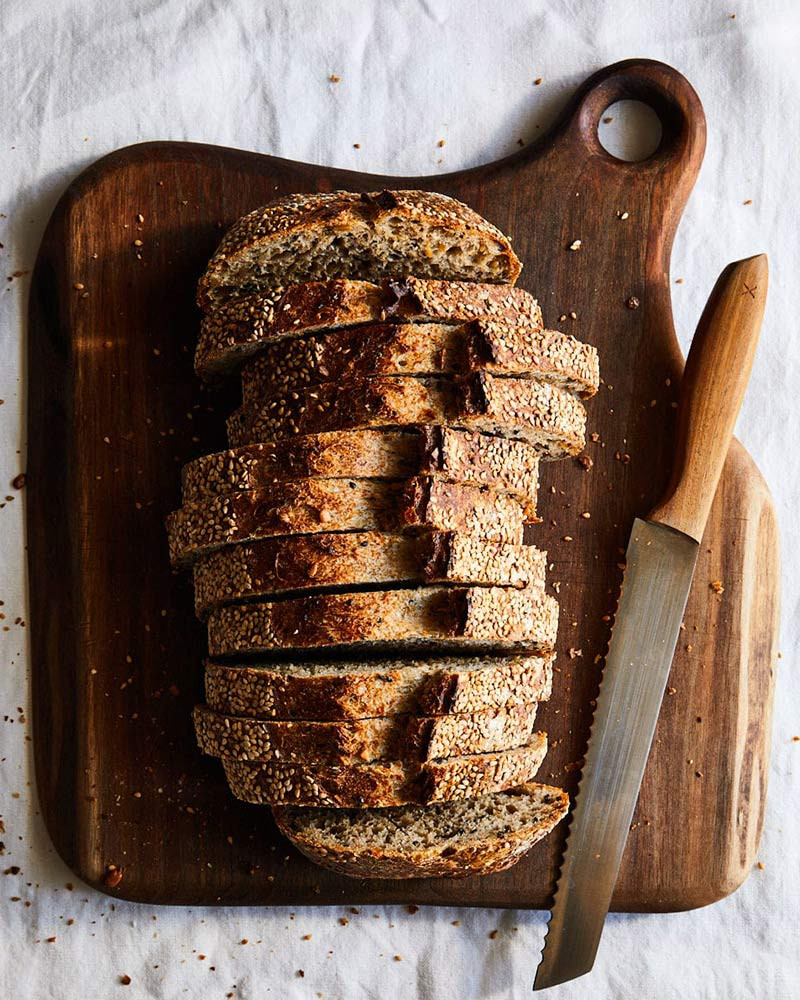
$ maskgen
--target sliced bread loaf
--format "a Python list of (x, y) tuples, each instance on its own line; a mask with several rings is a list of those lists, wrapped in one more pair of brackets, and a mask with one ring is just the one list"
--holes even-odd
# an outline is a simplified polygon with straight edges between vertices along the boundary
[(204, 496), (271, 487), (275, 484), (309, 477), (402, 479), (421, 476), (484, 486), (502, 493), (510, 493), (522, 502), (528, 520), (534, 519), (538, 487), (538, 456), (529, 444), (435, 425), (399, 430), (334, 431), (242, 447), (201, 457), (184, 466), (182, 473), (183, 499), (188, 503)]
[(600, 381), (596, 349), (558, 331), (533, 332), (526, 326), (483, 321), (462, 325), (434, 324), (377, 324), (333, 330), (270, 345), (242, 366), (243, 403), (252, 408), (274, 395), (322, 383), (387, 376), (464, 375), (484, 369), (494, 374), (546, 380), (585, 397), (595, 394)]
[(243, 216), (227, 231), (198, 284), (198, 304), (206, 310), (230, 298), (291, 285), (303, 280), (344, 277), (373, 280), (413, 273), (422, 277), (513, 284), (522, 268), (505, 235), (464, 204), (442, 194), (422, 191), (384, 191), (367, 194), (345, 192), (293, 194)]
[(551, 384), (481, 373), (464, 379), (387, 377), (322, 384), (264, 400), (257, 409), (244, 405), (228, 419), (228, 436), (232, 448), (291, 436), (329, 431), (401, 426), (405, 424), (434, 423), (452, 424), (474, 431), (527, 441), (544, 458), (552, 459), (580, 453), (585, 441), (586, 412), (580, 401), (569, 392)]
[(535, 843), (548, 834), (569, 811), (569, 797), (562, 789), (530, 782), (510, 790), (461, 801), (379, 809), (350, 809), (275, 807), (273, 813), (280, 831), (309, 859), (340, 874), (361, 878), (409, 878), (481, 876), (506, 870), (521, 859)]
[(194, 564), (195, 609), (201, 619), (214, 607), (261, 597), (273, 597), (299, 591), (317, 591), (396, 584), (452, 583), (517, 587), (543, 590), (547, 555), (533, 546), (509, 544), (455, 532), (426, 532), (416, 535), (402, 535), (379, 532), (352, 532), (289, 536), (227, 546), (203, 557)]
[(470, 754), (420, 762), (399, 760), (347, 765), (309, 765), (273, 762), (255, 762), (221, 758), (231, 791), (240, 799), (256, 804), (310, 806), (330, 806), (340, 808), (379, 808), (410, 804), (466, 799), (509, 788), (531, 780), (539, 769), (547, 749), (546, 733), (534, 733), (528, 745), (507, 750), (480, 754)]
[(466, 754), (494, 752), (525, 745), (532, 739), (537, 705), (532, 703), (504, 709), (490, 709), (472, 715), (430, 716), (397, 715), (338, 722), (241, 718), (217, 713), (204, 706), (196, 706), (193, 715), (198, 745), (205, 754), (231, 759), (305, 764), (352, 764), (383, 760), (421, 761)]
[(237, 665), (225, 665), (208, 661), (205, 673), (205, 690), (208, 706), (221, 713), (247, 717), (320, 720), (341, 720), (411, 713), (430, 716), (465, 714), (547, 700), (551, 694), (554, 653), (533, 655), (442, 658), (426, 660), (401, 660), (315, 663), (310, 661)]
[(387, 321), (461, 324), (478, 319), (525, 325), (533, 333), (543, 329), (541, 310), (531, 294), (521, 289), (484, 283), (430, 280), (408, 276), (402, 282), (384, 282), (380, 285), (369, 282), (341, 279), (298, 284), (278, 293), (256, 294), (233, 300), (215, 309), (202, 321), (195, 358), (195, 371), (202, 378), (210, 382), (230, 373), (237, 365), (269, 344), (327, 329)]
[(421, 528), (466, 532), (489, 539), (521, 544), (526, 515), (515, 498), (465, 484), (456, 484), (430, 479), (417, 478), (401, 482), (358, 479), (308, 479), (281, 483), (267, 489), (236, 492), (193, 501), (168, 516), (167, 525), (170, 553), (174, 565), (184, 565), (224, 545), (267, 537), (336, 532), (369, 531), (398, 532)]
[(473, 652), (538, 650), (545, 651), (554, 648), (558, 621), (558, 605), (553, 598), (540, 592), (493, 587), (452, 587), (432, 586), (418, 589), (326, 594), (280, 601), (230, 605), (213, 611), (208, 620), (209, 651), (211, 656), (233, 656), (259, 654), (272, 651), (323, 648), (363, 649), (367, 644), (390, 649), (413, 649), (420, 646), (434, 647), (441, 652), (450, 649), (467, 649)]

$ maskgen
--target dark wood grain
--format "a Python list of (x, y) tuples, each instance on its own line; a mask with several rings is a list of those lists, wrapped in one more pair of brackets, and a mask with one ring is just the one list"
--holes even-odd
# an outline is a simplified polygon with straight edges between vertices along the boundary
[[(56, 849), (79, 876), (100, 889), (109, 863), (125, 869), (114, 895), (156, 903), (276, 904), (398, 902), (537, 907), (547, 904), (564, 835), (562, 828), (509, 872), (483, 879), (361, 882), (338, 877), (307, 862), (278, 836), (267, 810), (241, 804), (229, 795), (219, 763), (198, 754), (189, 713), (201, 694), (205, 634), (193, 615), (189, 580), (169, 573), (163, 517), (179, 503), (179, 466), (188, 459), (223, 445), (224, 418), (236, 400), (202, 391), (190, 368), (199, 316), (193, 304), (195, 282), (225, 227), (244, 212), (287, 192), (408, 186), (437, 189), (463, 199), (510, 235), (525, 266), (520, 284), (540, 296), (547, 323), (561, 326), (598, 346), (606, 384), (590, 405), (591, 471), (571, 460), (546, 466), (537, 543), (548, 548), (563, 610), (554, 699), (540, 714), (553, 743), (541, 776), (574, 790), (621, 575), (617, 565), (633, 518), (654, 506), (669, 479), (681, 361), (670, 314), (669, 257), (674, 231), (702, 159), (705, 121), (697, 96), (681, 76), (662, 64), (631, 60), (602, 71), (586, 81), (551, 134), (505, 161), (456, 174), (413, 179), (367, 176), (216, 147), (153, 142), (121, 150), (95, 164), (71, 185), (54, 212), (38, 258), (31, 298), (28, 517), (37, 778), (42, 810)], [(612, 907), (624, 910), (671, 910), (706, 904), (736, 889), (753, 863), (764, 807), (778, 604), (777, 531), (770, 497), (750, 457), (734, 442), (710, 516), (689, 608)], [(660, 114), (664, 132), (661, 148), (647, 161), (627, 165), (605, 154), (596, 137), (596, 125), (609, 103), (624, 97), (642, 98)], [(711, 591), (711, 580), (723, 581), (724, 594)]]

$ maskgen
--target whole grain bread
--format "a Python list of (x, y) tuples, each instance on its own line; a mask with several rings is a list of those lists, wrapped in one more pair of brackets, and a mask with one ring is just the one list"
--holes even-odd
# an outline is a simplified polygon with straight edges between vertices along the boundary
[(341, 874), (359, 878), (408, 878), (481, 876), (506, 870), (516, 863), (569, 812), (569, 796), (561, 789), (541, 784), (528, 783), (506, 791), (461, 801), (378, 809), (343, 809), (278, 806), (272, 811), (280, 831), (310, 860)]
[(392, 660), (367, 660), (317, 663), (310, 661), (226, 665), (209, 661), (205, 668), (205, 694), (210, 707), (220, 713), (246, 717), (337, 721), (409, 713), (427, 716), (471, 714), (483, 710), (509, 708), (550, 699), (554, 654)]
[(374, 281), (411, 272), (422, 277), (513, 284), (522, 268), (505, 235), (464, 204), (439, 193), (405, 190), (361, 194), (346, 192), (295, 194), (277, 200), (242, 217), (226, 232), (198, 285), (198, 305), (207, 310), (231, 298), (292, 285), (304, 280), (346, 277)]
[(397, 584), (414, 585), (445, 583), (522, 587), (543, 590), (546, 567), (546, 554), (532, 546), (492, 542), (478, 536), (436, 531), (410, 535), (376, 532), (324, 533), (266, 539), (223, 547), (199, 559), (193, 567), (196, 612), (202, 619), (215, 607), (261, 597), (284, 596), (303, 591), (318, 591)]
[(337, 722), (329, 721), (279, 720), (244, 718), (219, 714), (204, 706), (195, 706), (193, 716), (198, 745), (205, 754), (230, 759), (304, 764), (355, 764), (384, 760), (423, 761), (467, 754), (493, 752), (525, 745), (532, 739), (537, 703), (506, 708), (485, 710), (472, 715), (430, 716), (397, 715)]
[(327, 383), (264, 400), (257, 409), (244, 405), (228, 419), (228, 436), (231, 447), (326, 431), (389, 427), (423, 423), (451, 424), (482, 433), (525, 440), (544, 458), (553, 459), (578, 454), (585, 444), (586, 411), (576, 396), (552, 384), (513, 378), (502, 378), (483, 372), (464, 379), (388, 377)]
[(407, 323), (415, 322), (461, 324), (478, 319), (525, 325), (533, 334), (543, 330), (541, 310), (533, 296), (521, 289), (484, 283), (432, 280), (410, 276), (401, 281), (385, 281), (379, 285), (370, 282), (342, 279), (297, 284), (279, 293), (249, 295), (216, 308), (202, 320), (195, 358), (195, 371), (206, 381), (217, 381), (236, 368), (238, 364), (270, 344), (322, 330), (380, 322)]
[(273, 602), (258, 602), (226, 606), (213, 611), (208, 620), (209, 651), (212, 657), (226, 657), (318, 648), (361, 651), (364, 647), (412, 650), (421, 646), (432, 647), (441, 652), (458, 649), (472, 652), (546, 650), (554, 648), (558, 622), (558, 605), (552, 597), (541, 593), (495, 587), (430, 586), (425, 588), (326, 594)]
[(380, 324), (331, 330), (265, 346), (262, 352), (244, 363), (242, 370), (243, 401), (248, 407), (255, 407), (271, 396), (323, 383), (386, 376), (465, 375), (482, 369), (496, 375), (527, 377), (550, 382), (585, 397), (595, 394), (600, 381), (596, 349), (566, 334), (551, 330), (536, 332), (526, 326), (476, 320), (470, 324), (454, 325), (438, 323)]
[(433, 479), (417, 478), (399, 482), (368, 479), (308, 479), (281, 483), (265, 489), (243, 491), (204, 498), (192, 502), (169, 515), (166, 521), (171, 559), (175, 566), (184, 565), (224, 545), (275, 536), (358, 531), (400, 532), (425, 528), (474, 534), (488, 539), (521, 544), (525, 520), (523, 508), (513, 497), (465, 484), (455, 484)]
[(401, 430), (334, 431), (246, 446), (201, 457), (185, 465), (182, 471), (183, 500), (189, 503), (204, 496), (271, 487), (275, 484), (309, 477), (402, 479), (420, 476), (489, 487), (497, 492), (512, 494), (523, 504), (527, 521), (535, 520), (539, 478), (539, 460), (533, 447), (524, 442), (504, 439), (436, 425), (424, 425)]
[(232, 793), (240, 799), (256, 804), (308, 806), (329, 806), (339, 808), (380, 808), (416, 803), (428, 803), (472, 798), (513, 787), (531, 780), (539, 769), (547, 749), (546, 733), (539, 732), (524, 746), (496, 752), (464, 755), (420, 762), (397, 760), (348, 765), (310, 765), (275, 762), (255, 762), (221, 758)]

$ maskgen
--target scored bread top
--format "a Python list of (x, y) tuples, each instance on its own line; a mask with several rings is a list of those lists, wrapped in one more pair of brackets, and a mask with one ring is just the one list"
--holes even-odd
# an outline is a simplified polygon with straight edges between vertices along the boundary
[(213, 381), (229, 373), (246, 358), (255, 354), (268, 344), (302, 336), (316, 331), (384, 322), (403, 323), (413, 322), (463, 324), (477, 319), (524, 325), (533, 333), (543, 330), (541, 311), (535, 297), (520, 288), (465, 281), (444, 281), (408, 276), (403, 281), (386, 281), (379, 285), (369, 282), (344, 279), (303, 283), (291, 286), (280, 293), (250, 295), (221, 305), (202, 320), (195, 358), (195, 370), (202, 379)]
[(463, 203), (439, 193), (412, 190), (386, 191), (370, 193), (345, 192), (293, 194), (243, 216), (226, 232), (198, 285), (198, 304), (206, 310), (231, 298), (262, 290), (272, 290), (305, 280), (343, 277), (376, 280), (413, 273), (426, 277), (513, 284), (522, 268), (507, 239), (499, 230)]

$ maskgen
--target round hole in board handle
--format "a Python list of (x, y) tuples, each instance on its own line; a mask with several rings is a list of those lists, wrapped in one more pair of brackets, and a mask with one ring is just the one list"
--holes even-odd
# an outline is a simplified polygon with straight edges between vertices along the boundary
[(655, 110), (644, 102), (632, 99), (624, 99), (611, 104), (601, 115), (597, 129), (598, 140), (603, 148), (616, 159), (627, 162), (640, 162), (649, 158), (657, 151), (661, 143), (663, 132), (661, 120)]

